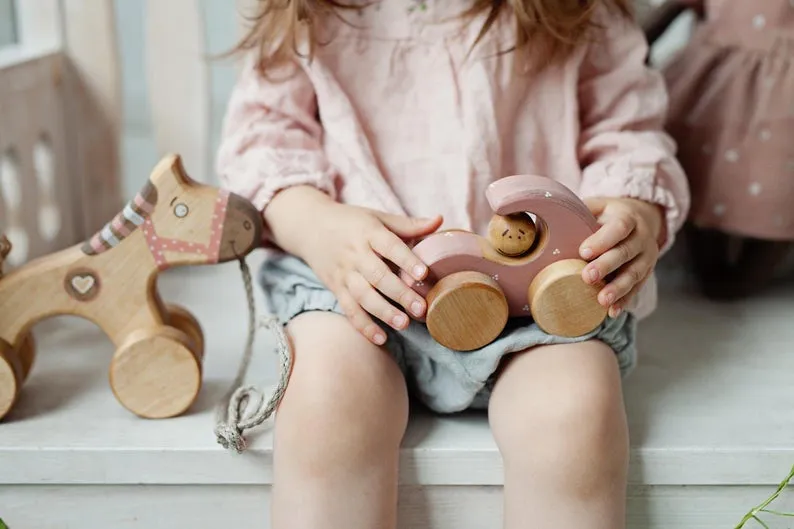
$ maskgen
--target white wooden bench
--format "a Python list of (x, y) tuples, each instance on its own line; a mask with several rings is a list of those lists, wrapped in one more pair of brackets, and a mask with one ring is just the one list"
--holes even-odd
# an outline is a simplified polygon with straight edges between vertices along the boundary
[[(247, 319), (243, 290), (236, 264), (169, 272), (162, 279), (164, 297), (187, 305), (203, 323), (207, 338), (204, 385), (199, 401), (185, 417), (149, 422), (130, 415), (114, 400), (106, 377), (113, 346), (96, 328), (74, 318), (60, 318), (37, 325), (38, 360), (14, 411), (0, 426), (0, 516), (12, 529), (241, 528), (267, 528), (272, 467), (271, 423), (250, 434), (251, 448), (241, 456), (221, 449), (213, 435), (215, 406), (231, 382), (242, 353)], [(744, 304), (714, 305), (689, 292), (674, 254), (661, 266), (661, 303), (658, 312), (641, 325), (640, 365), (625, 384), (632, 439), (629, 515), (630, 529), (727, 529), (735, 527), (745, 513), (768, 496), (794, 463), (794, 421), (789, 420), (794, 404), (794, 287), (784, 288)], [(62, 0), (63, 12), (54, 11), (58, 0), (22, 0), (39, 4), (39, 15), (57, 13), (68, 34), (47, 43), (48, 30), (26, 30), (41, 43), (0, 56), (0, 156), (12, 145), (26, 160), (39, 135), (6, 125), (10, 102), (35, 106), (42, 93), (63, 93), (72, 105), (79, 96), (82, 113), (76, 116), (64, 105), (63, 124), (43, 118), (38, 126), (54, 132), (63, 126), (63, 149), (54, 161), (56, 176), (82, 183), (83, 194), (58, 208), (70, 229), (53, 241), (32, 233), (27, 258), (51, 250), (68, 238), (79, 239), (107, 218), (108, 212), (84, 215), (92, 189), (77, 173), (96, 169), (84, 164), (89, 152), (105, 156), (105, 176), (116, 171), (105, 185), (113, 208), (113, 189), (119, 190), (120, 68), (111, 48), (101, 48), (93, 38), (113, 46), (112, 2), (103, 0)], [(484, 417), (475, 413), (445, 418), (415, 414), (402, 453), (400, 524), (403, 528), (478, 529), (501, 526), (501, 462)], [(199, 3), (186, 0), (148, 1), (149, 56), (153, 87), (172, 86), (150, 94), (159, 149), (184, 152), (192, 172), (204, 180), (209, 173), (209, 92), (206, 66), (194, 52), (201, 49)], [(276, 362), (270, 336), (260, 335), (248, 381), (265, 385), (274, 383)], [(40, 190), (33, 162), (18, 167), (26, 193)], [(84, 137), (103, 141), (98, 131), (109, 131), (103, 150), (85, 151)], [(167, 37), (166, 22), (179, 13), (179, 42)], [(792, 503), (785, 494), (774, 507), (783, 510)], [(21, 95), (19, 86), (35, 86), (41, 90)], [(67, 72), (56, 84), (52, 70)], [(263, 257), (258, 252), (249, 260), (254, 267)], [(228, 303), (233, 309), (218, 311), (219, 303)], [(770, 527), (788, 527), (771, 518)], [(28, 224), (39, 218), (23, 214)]]

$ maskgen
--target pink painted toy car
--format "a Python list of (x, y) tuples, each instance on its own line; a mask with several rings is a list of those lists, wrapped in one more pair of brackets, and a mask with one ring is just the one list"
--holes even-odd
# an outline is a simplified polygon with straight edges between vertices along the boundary
[(560, 336), (580, 336), (597, 328), (607, 316), (607, 309), (598, 303), (597, 296), (604, 284), (588, 285), (580, 277), (586, 264), (579, 256), (579, 245), (600, 226), (584, 203), (564, 185), (545, 177), (526, 175), (517, 175), (500, 179), (489, 186), (486, 195), (494, 214), (487, 237), (460, 230), (443, 231), (427, 236), (412, 249), (430, 269), (427, 279), (418, 283), (405, 273), (402, 279), (428, 300), (426, 321), (430, 334), (440, 343), (453, 350), (467, 351), (483, 347), (498, 337), (510, 317), (530, 317), (546, 332)]

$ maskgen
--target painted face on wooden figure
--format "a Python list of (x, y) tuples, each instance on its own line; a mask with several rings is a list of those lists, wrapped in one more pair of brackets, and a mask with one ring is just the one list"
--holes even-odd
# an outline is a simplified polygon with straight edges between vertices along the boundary
[(521, 256), (530, 250), (535, 240), (536, 234), (536, 228), (534, 222), (527, 214), (522, 213), (506, 216), (498, 215), (494, 215), (489, 223), (488, 234), (489, 240), (496, 250), (505, 255), (511, 257)]

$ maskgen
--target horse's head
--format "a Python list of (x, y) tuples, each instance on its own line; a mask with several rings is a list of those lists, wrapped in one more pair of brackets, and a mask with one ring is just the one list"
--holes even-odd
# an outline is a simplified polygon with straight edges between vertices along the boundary
[(255, 207), (244, 198), (219, 188), (201, 184), (191, 179), (185, 171), (179, 155), (168, 155), (153, 170), (148, 187), (141, 195), (150, 205), (151, 211), (142, 226), (150, 249), (160, 269), (184, 265), (195, 265), (229, 261), (246, 255), (260, 244), (263, 227), (262, 217)]

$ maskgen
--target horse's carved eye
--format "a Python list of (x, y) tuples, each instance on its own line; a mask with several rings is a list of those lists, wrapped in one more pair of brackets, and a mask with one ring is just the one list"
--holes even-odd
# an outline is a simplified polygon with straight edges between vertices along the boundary
[(244, 220), (243, 226), (246, 231), (250, 231), (252, 228), (252, 224), (250, 221), (246, 220), (245, 222)]
[(174, 206), (174, 212), (175, 216), (179, 218), (183, 218), (187, 216), (189, 212), (189, 210), (188, 206), (183, 203), (179, 203)]

